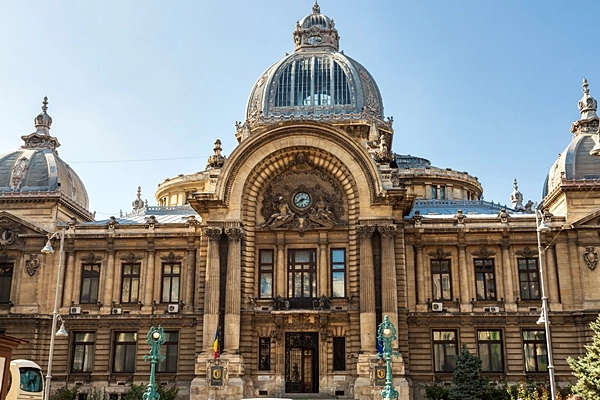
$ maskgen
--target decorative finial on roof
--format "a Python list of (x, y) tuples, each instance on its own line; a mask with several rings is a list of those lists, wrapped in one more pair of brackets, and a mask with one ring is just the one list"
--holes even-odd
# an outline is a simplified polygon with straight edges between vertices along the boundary
[(218, 139), (217, 139), (214, 144), (214, 154), (209, 157), (207, 163), (207, 168), (219, 168), (223, 167), (225, 161), (225, 157), (221, 154), (222, 150), (221, 146), (222, 142)]
[(316, 0), (314, 5), (312, 9), (312, 13), (315, 14), (320, 14), (320, 8), (318, 4), (318, 1)]
[(572, 124), (571, 128), (571, 132), (575, 134), (586, 133), (595, 133), (598, 131), (598, 127), (600, 120), (596, 114), (597, 108), (597, 100), (590, 95), (589, 87), (587, 79), (584, 78), (582, 83), (583, 91), (583, 96), (578, 103), (578, 107), (581, 114), (580, 119)]
[(597, 105), (597, 101), (590, 95), (589, 87), (587, 79), (584, 78), (582, 83), (584, 96), (582, 98), (578, 103), (578, 107), (582, 116), (581, 119), (588, 119), (596, 116)]
[(145, 203), (144, 202), (141, 198), (141, 186), (138, 186), (137, 193), (137, 198), (132, 202), (133, 210), (136, 211), (141, 209), (145, 207)]
[(42, 134), (49, 135), (49, 130), (52, 123), (52, 119), (46, 112), (48, 108), (48, 100), (47, 96), (45, 96), (42, 103), (42, 112), (35, 117), (34, 122), (38, 134)]
[(510, 196), (510, 197), (512, 204), (512, 208), (517, 211), (525, 211), (525, 208), (522, 203), (523, 201), (523, 197), (522, 193), (518, 190), (518, 186), (516, 178), (513, 181), (513, 191)]

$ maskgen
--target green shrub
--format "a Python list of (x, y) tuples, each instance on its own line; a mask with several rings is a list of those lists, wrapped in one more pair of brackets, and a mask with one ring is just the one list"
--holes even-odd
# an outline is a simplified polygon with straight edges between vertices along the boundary
[(74, 387), (69, 389), (67, 386), (63, 386), (57, 390), (50, 396), (50, 400), (76, 400), (77, 396), (79, 392), (79, 387), (77, 386)]

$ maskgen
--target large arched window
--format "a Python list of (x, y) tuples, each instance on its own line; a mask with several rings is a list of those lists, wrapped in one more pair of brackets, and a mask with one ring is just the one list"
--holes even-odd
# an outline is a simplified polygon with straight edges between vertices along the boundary
[(297, 59), (287, 64), (283, 69), (278, 79), (274, 107), (304, 107), (327, 108), (333, 106), (340, 106), (351, 105), (351, 95), (347, 76), (340, 64), (331, 57), (326, 56)]

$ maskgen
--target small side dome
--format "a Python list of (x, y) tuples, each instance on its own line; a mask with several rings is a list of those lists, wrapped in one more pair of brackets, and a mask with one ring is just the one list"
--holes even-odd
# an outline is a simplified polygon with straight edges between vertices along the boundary
[(600, 158), (590, 155), (590, 151), (594, 148), (600, 122), (600, 118), (596, 115), (597, 107), (597, 102), (590, 94), (587, 81), (585, 78), (582, 83), (584, 96), (578, 101), (578, 107), (581, 114), (581, 118), (572, 124), (571, 129), (573, 136), (571, 141), (564, 151), (559, 155), (557, 160), (553, 164), (547, 176), (542, 193), (544, 198), (555, 189), (560, 186), (563, 180), (571, 181), (576, 180), (596, 180), (600, 179)]
[(71, 167), (59, 157), (57, 149), (60, 145), (58, 139), (49, 135), (52, 119), (47, 113), (48, 97), (44, 97), (42, 112), (34, 118), (36, 132), (21, 137), (25, 143), (21, 149), (0, 155), (0, 196), (7, 195), (15, 197), (21, 194), (30, 198), (38, 191), (42, 197), (44, 192), (62, 192), (68, 199), (77, 203), (88, 212), (89, 202), (87, 191), (82, 181)]

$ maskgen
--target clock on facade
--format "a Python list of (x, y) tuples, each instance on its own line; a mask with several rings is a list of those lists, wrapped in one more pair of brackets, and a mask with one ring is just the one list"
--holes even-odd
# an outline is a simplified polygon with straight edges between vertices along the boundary
[(321, 43), (322, 42), (322, 38), (319, 36), (310, 36), (307, 40), (308, 43), (312, 45), (317, 45)]
[(301, 209), (307, 208), (311, 201), (311, 198), (309, 194), (305, 192), (299, 192), (294, 195), (293, 200), (293, 204), (297, 207)]

